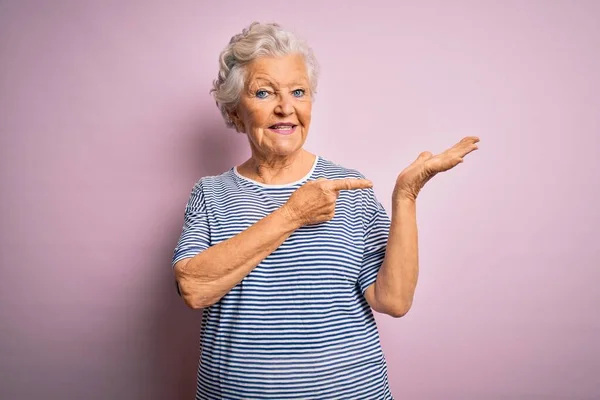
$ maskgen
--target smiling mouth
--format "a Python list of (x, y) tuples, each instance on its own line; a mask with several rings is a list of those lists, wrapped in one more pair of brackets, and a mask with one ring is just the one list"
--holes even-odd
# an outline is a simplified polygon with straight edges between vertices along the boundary
[(290, 130), (296, 127), (296, 125), (292, 124), (277, 124), (270, 126), (269, 129), (280, 130)]
[(276, 124), (269, 127), (268, 129), (277, 133), (282, 134), (290, 134), (294, 132), (297, 125), (285, 123), (286, 124)]

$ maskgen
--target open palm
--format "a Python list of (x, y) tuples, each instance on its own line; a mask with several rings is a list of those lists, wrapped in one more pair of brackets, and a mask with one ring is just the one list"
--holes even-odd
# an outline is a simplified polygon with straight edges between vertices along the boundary
[(476, 143), (480, 141), (478, 137), (469, 136), (464, 138), (459, 142), (441, 153), (434, 155), (430, 152), (422, 152), (416, 160), (399, 174), (394, 191), (394, 197), (398, 196), (415, 201), (420, 191), (429, 180), (438, 173), (446, 171), (463, 162), (465, 156), (478, 148)]

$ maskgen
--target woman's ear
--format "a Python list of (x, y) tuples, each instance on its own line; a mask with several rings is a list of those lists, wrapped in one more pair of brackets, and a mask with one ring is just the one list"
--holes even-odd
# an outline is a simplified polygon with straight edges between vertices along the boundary
[(244, 127), (242, 122), (238, 115), (236, 110), (233, 110), (228, 113), (228, 115), (235, 128), (237, 132), (241, 133), (245, 133)]

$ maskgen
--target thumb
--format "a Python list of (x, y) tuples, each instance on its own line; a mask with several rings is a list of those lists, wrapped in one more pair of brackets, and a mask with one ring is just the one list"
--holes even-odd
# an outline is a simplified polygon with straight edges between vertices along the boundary
[(433, 155), (432, 153), (428, 151), (423, 151), (425, 152), (421, 152), (415, 161), (416, 162), (422, 162), (427, 160), (433, 157)]

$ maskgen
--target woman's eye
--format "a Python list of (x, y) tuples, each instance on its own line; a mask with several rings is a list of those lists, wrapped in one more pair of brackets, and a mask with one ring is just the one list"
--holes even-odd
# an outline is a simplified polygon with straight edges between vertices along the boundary
[(297, 89), (292, 92), (295, 97), (300, 97), (304, 96), (305, 92), (305, 90), (303, 89)]
[(267, 97), (269, 93), (265, 90), (258, 90), (255, 95), (257, 97), (262, 99)]

